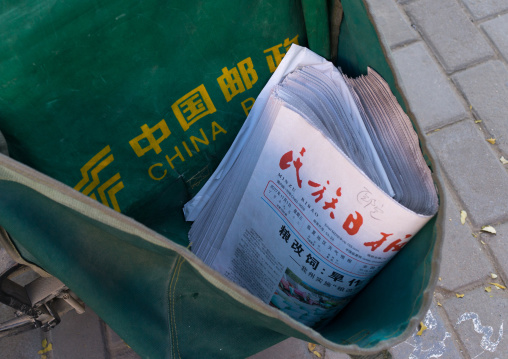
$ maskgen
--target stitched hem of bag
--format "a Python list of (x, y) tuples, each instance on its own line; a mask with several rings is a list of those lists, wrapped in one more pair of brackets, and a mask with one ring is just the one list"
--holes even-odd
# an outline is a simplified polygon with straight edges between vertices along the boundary
[(178, 282), (180, 271), (182, 266), (185, 261), (185, 258), (181, 256), (178, 256), (175, 262), (172, 272), (173, 274), (170, 281), (168, 289), (168, 316), (170, 331), (170, 343), (171, 357), (181, 359), (179, 348), (178, 337), (178, 329), (176, 323), (175, 300), (176, 286)]

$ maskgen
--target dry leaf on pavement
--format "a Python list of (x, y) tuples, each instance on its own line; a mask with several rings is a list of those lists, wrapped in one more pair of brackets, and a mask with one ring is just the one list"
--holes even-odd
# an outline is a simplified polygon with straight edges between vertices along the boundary
[(316, 356), (316, 357), (321, 358), (322, 356), (319, 352), (315, 350), (316, 346), (316, 344), (312, 343), (309, 342), (308, 344), (308, 348), (309, 352), (310, 352)]
[(492, 138), (487, 139), (488, 142), (492, 144), (495, 144), (496, 143), (496, 139)]
[(485, 226), (482, 226), (481, 230), (485, 232), (486, 232), (490, 233), (495, 234), (497, 233), (494, 227), (493, 227), (489, 225)]
[(467, 217), (467, 212), (465, 210), (461, 210), (460, 214), (460, 218), (461, 224), (465, 224), (465, 221)]
[(427, 328), (423, 322), (420, 322), (420, 328), (418, 332), (417, 333), (418, 337), (419, 335), (420, 337)]
[(495, 286), (500, 289), (506, 289), (506, 287), (500, 284), (496, 283), (488, 283)]

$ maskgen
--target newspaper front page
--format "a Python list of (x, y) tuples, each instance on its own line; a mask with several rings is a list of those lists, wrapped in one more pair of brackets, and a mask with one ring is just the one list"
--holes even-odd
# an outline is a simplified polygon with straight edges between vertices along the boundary
[(288, 108), (281, 107), (235, 216), (212, 266), (228, 278), (244, 287), (267, 303), (282, 310), (295, 319), (309, 326), (320, 326), (336, 315), (348, 302), (418, 231), (432, 217), (419, 215), (403, 207), (371, 182), (339, 149), (299, 115)]

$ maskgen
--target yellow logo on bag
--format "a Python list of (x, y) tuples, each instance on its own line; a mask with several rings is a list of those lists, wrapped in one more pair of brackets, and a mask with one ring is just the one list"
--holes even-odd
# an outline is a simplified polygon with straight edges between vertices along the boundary
[[(264, 53), (269, 54), (266, 57), (267, 63), (269, 67), (270, 72), (273, 73), (282, 60), (286, 53), (289, 49), (292, 43), (298, 45), (298, 34), (292, 39), (286, 38), (283, 43), (278, 44), (272, 47), (265, 50)], [(283, 47), (285, 51), (281, 53), (281, 47)]]
[(249, 57), (238, 63), (236, 67), (229, 69), (225, 66), (222, 70), (222, 75), (216, 79), (227, 102), (228, 102), (238, 94), (250, 89), (258, 81), (258, 76), (253, 64), (252, 59)]
[(216, 112), (216, 109), (204, 85), (202, 83), (200, 86), (188, 93), (178, 100), (172, 105), (172, 109), (183, 130), (187, 131), (191, 125), (206, 115)]
[(73, 188), (98, 201), (96, 193), (98, 194), (101, 202), (108, 207), (112, 206), (114, 210), (121, 212), (116, 197), (116, 193), (123, 189), (124, 185), (122, 181), (120, 181), (121, 177), (119, 173), (116, 174), (103, 183), (101, 184), (99, 177), (99, 173), (106, 167), (113, 162), (114, 158), (110, 152), (111, 150), (109, 145), (104, 148), (80, 169), (83, 179)]
[[(171, 133), (164, 119), (151, 128), (146, 124), (142, 125), (141, 129), (143, 133), (135, 138), (129, 141), (129, 143), (139, 158), (144, 155), (144, 154), (153, 149), (158, 155), (161, 151), (160, 144), (164, 139), (168, 138)], [(148, 145), (144, 147), (141, 147), (140, 142), (148, 142)], [(156, 132), (161, 135), (157, 138), (155, 138), (154, 134)]]

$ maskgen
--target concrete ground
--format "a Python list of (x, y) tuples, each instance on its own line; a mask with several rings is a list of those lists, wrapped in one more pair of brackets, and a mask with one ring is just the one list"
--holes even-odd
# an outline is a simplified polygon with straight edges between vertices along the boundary
[[(503, 160), (508, 157), (508, 0), (367, 0), (398, 77), (425, 141), (435, 152), (435, 159), (444, 176), (444, 213), (445, 217), (443, 258), (434, 302), (423, 321), (427, 328), (421, 336), (415, 335), (390, 350), (391, 356), (397, 359), (452, 358), (508, 359), (508, 341), (503, 332), (504, 321), (508, 319), (508, 291), (502, 288), (508, 283), (508, 166)], [(89, 309), (84, 315), (68, 314), (57, 328), (49, 333), (34, 331), (0, 341), (0, 358), (5, 359), (38, 358), (42, 359), (139, 358), (134, 352)], [(289, 339), (251, 358), (318, 358), (308, 350), (308, 343), (293, 339)], [(335, 353), (318, 346), (315, 350), (322, 358), (347, 359), (348, 355)], [(12, 313), (3, 305), (0, 309), (0, 321)], [(481, 231), (487, 224), (495, 228), (497, 235)], [(460, 211), (468, 213), (465, 223), (461, 224)]]

